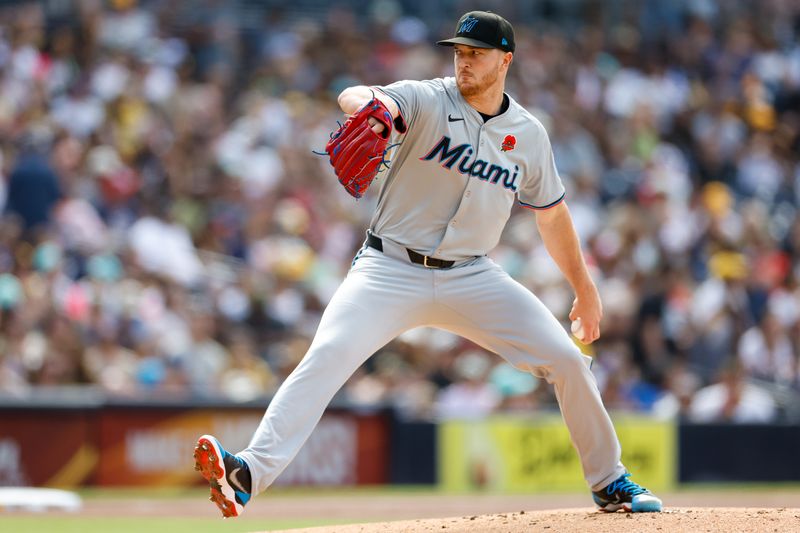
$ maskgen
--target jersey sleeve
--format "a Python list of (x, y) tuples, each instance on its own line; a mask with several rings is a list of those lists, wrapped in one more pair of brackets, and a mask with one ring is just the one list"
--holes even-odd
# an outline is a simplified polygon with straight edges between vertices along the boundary
[(401, 117), (405, 120), (405, 123), (410, 125), (415, 119), (418, 116), (425, 113), (428, 109), (432, 108), (437, 89), (435, 80), (427, 81), (403, 80), (384, 86), (373, 86), (373, 88), (378, 90), (392, 98), (399, 107)]
[(524, 207), (536, 210), (548, 209), (560, 203), (565, 198), (565, 189), (557, 170), (553, 153), (549, 138), (544, 127), (538, 124), (540, 142), (536, 142), (536, 147), (533, 151), (529, 173), (524, 179), (518, 193), (518, 201)]

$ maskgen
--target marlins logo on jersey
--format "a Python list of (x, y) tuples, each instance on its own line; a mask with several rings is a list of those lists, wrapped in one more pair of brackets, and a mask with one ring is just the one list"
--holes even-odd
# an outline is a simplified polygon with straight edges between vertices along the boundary
[(494, 184), (501, 183), (505, 188), (517, 191), (517, 178), (519, 167), (515, 165), (513, 173), (508, 169), (498, 164), (492, 163), (479, 158), (471, 159), (474, 149), (469, 143), (463, 143), (450, 149), (451, 138), (444, 135), (441, 140), (424, 156), (419, 160), (430, 161), (438, 155), (438, 160), (444, 168), (450, 170), (458, 162), (456, 169), (462, 174), (466, 174), (477, 177), (482, 180)]
[(384, 175), (379, 202), (370, 226), (374, 232), (397, 243), (413, 244), (415, 249), (428, 255), (456, 260), (483, 255), (496, 246), (514, 203), (533, 209), (546, 209), (560, 202), (564, 194), (564, 188), (558, 176), (546, 131), (536, 119), (510, 97), (508, 110), (486, 121), (462, 97), (454, 77), (422, 81), (406, 80), (376, 88), (394, 99), (409, 127), (407, 133), (396, 138), (400, 144), (392, 156), (391, 168)]

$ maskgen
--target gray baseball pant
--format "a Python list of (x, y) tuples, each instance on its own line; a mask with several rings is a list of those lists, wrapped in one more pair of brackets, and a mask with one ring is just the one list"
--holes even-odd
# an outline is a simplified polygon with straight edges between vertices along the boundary
[(405, 249), (384, 239), (384, 252), (365, 247), (326, 308), (313, 341), (306, 355), (277, 391), (248, 447), (238, 454), (251, 468), (253, 496), (267, 489), (294, 458), (311, 433), (334, 395), (365, 360), (401, 333), (419, 326), (437, 327), (458, 334), (501, 356), (518, 369), (531, 372), (553, 384), (563, 417), (581, 461), (585, 479), (592, 490), (603, 488), (626, 471), (620, 460), (621, 448), (588, 362), (559, 322), (534, 294), (513, 279), (488, 257), (480, 257), (448, 269), (430, 269), (410, 263)]

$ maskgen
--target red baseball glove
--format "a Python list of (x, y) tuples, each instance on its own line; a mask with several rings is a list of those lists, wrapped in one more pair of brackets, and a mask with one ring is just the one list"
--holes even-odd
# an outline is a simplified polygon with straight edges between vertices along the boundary
[[(356, 198), (361, 198), (377, 174), (384, 159), (385, 154), (394, 123), (401, 134), (407, 130), (405, 124), (399, 116), (394, 122), (389, 111), (383, 102), (374, 97), (370, 101), (348, 118), (331, 137), (325, 148), (335, 172), (340, 182), (350, 194)], [(370, 116), (385, 126), (381, 133), (375, 133), (368, 122)]]

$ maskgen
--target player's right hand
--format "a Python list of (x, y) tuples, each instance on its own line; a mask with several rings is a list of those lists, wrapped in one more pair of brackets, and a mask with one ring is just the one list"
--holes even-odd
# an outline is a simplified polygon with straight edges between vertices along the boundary
[(569, 315), (570, 320), (575, 321), (580, 319), (583, 336), (580, 340), (585, 344), (589, 344), (600, 338), (600, 324), (603, 314), (601, 302), (596, 288), (592, 285), (591, 290), (587, 290), (580, 294), (574, 299), (572, 308)]

